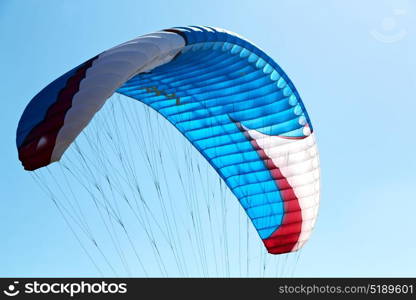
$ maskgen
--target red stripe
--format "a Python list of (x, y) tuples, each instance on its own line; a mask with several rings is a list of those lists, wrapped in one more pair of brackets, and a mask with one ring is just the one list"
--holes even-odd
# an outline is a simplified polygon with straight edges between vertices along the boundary
[(258, 144), (256, 140), (251, 137), (245, 128), (238, 122), (234, 121), (238, 127), (245, 135), (259, 155), (265, 165), (269, 170), (272, 177), (273, 178), (282, 198), (284, 207), (284, 213), (281, 225), (273, 232), (269, 238), (263, 239), (263, 241), (269, 253), (275, 254), (279, 254), (291, 252), (298, 242), (301, 231), (302, 223), (302, 216), (299, 201), (293, 189), (285, 177), (281, 172), (278, 166), (275, 165), (273, 161)]
[(68, 79), (65, 87), (60, 91), (54, 104), (50, 106), (43, 121), (34, 127), (27, 136), (19, 149), (19, 158), (26, 170), (34, 170), (47, 165), (51, 162), (51, 158), (56, 141), (57, 136), (64, 123), (65, 116), (67, 112), (72, 106), (72, 100), (75, 94), (79, 91), (80, 83), (85, 77), (87, 71), (92, 65), (97, 56), (87, 61), (79, 67), (75, 74)]

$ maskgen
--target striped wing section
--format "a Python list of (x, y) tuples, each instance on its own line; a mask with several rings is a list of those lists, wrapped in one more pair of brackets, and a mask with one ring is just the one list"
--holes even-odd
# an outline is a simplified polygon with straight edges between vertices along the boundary
[(302, 138), (285, 138), (277, 136), (268, 136), (257, 131), (246, 128), (242, 125), (239, 125), (263, 161), (266, 167), (270, 172), (273, 178), (282, 198), (284, 210), (282, 221), (279, 228), (269, 237), (262, 240), (271, 253), (284, 253), (294, 251), (302, 247), (304, 243), (308, 240), (314, 226), (316, 220), (319, 204), (319, 164), (317, 148), (315, 140), (314, 133)]
[(108, 50), (68, 72), (43, 89), (40, 93), (33, 98), (26, 108), (19, 122), (17, 133), (17, 145), (20, 159), (26, 170), (34, 170), (59, 160), (64, 152), (90, 121), (98, 110), (103, 106), (105, 102), (115, 91), (120, 86), (137, 73), (146, 71), (171, 60), (184, 45), (184, 40), (176, 34), (167, 32), (159, 32), (143, 36)]

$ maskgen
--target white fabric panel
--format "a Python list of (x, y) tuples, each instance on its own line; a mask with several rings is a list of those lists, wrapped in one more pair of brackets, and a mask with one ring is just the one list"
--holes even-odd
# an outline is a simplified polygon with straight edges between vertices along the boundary
[(104, 104), (107, 99), (124, 83), (138, 73), (149, 71), (158, 66), (168, 62), (185, 46), (185, 41), (180, 35), (169, 32), (157, 32), (137, 38), (110, 49), (100, 54), (91, 67), (87, 70), (85, 78), (81, 81), (79, 90), (74, 96), (72, 100), (72, 106), (66, 114), (63, 127), (59, 131), (51, 158), (51, 162), (59, 160), (64, 152), (78, 135), (87, 125), (95, 114)]
[(300, 249), (309, 238), (315, 224), (318, 212), (320, 192), (320, 176), (318, 150), (316, 145), (314, 132), (302, 139), (296, 139), (273, 136), (266, 135), (258, 131), (248, 129), (243, 127), (252, 138), (255, 139), (258, 145), (279, 169), (282, 174), (291, 186), (298, 199), (302, 215), (302, 227), (298, 242), (295, 246), (292, 251)]

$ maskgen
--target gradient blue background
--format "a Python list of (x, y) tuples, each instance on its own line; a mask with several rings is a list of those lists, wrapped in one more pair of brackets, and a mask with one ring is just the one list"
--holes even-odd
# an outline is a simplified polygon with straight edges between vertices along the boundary
[(110, 47), (143, 34), (168, 27), (197, 24), (222, 27), (241, 34), (258, 45), (277, 61), (292, 79), (304, 100), (317, 134), (321, 156), (322, 178), (322, 204), (316, 229), (296, 270), (295, 276), (416, 276), (416, 241), (415, 150), (414, 125), (416, 70), (415, 3), (410, 1), (292, 1), (123, 1), (15, 1), (1, 0), (0, 5), (0, 80), (1, 92), (0, 127), (1, 146), (0, 151), (0, 276), (92, 276), (97, 275), (54, 207), (19, 164), (15, 147), (15, 132), (18, 120), (28, 101), (45, 85), (74, 66)]

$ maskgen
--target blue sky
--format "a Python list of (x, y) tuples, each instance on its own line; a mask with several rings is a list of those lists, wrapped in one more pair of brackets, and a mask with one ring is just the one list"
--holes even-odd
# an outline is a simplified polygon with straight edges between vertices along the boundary
[(0, 58), (2, 95), (0, 117), (0, 134), (2, 141), (0, 152), (0, 233), (2, 240), (0, 251), (0, 276), (95, 276), (94, 271), (55, 208), (20, 165), (15, 147), (15, 132), (19, 118), (28, 101), (45, 85), (74, 66), (113, 46), (142, 34), (169, 27), (196, 24), (220, 27), (239, 33), (259, 46), (275, 59), (291, 78), (302, 96), (315, 128), (321, 157), (322, 179), (322, 193), (319, 220), (311, 240), (302, 253), (295, 276), (415, 276), (416, 264), (414, 257), (416, 242), (414, 237), (416, 202), (414, 189), (416, 168), (413, 112), (416, 108), (414, 97), (416, 82), (415, 4), (410, 1), (288, 1), (131, 1), (16, 1), (2, 0), (0, 4)]

